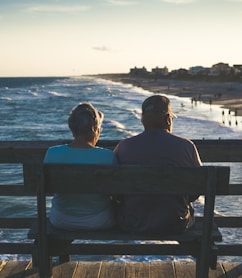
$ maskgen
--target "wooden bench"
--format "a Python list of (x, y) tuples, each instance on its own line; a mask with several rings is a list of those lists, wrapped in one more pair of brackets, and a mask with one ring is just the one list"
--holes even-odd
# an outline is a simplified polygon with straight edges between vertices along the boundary
[[(8, 175), (5, 178), (5, 169), (9, 172), (8, 166), (15, 168), (16, 164), (20, 166), (23, 176), (27, 177), (28, 169), (28, 165), (35, 163), (40, 163), (40, 168), (47, 148), (52, 146), (69, 143), (70, 140), (51, 140), (46, 141), (0, 141), (0, 176), (2, 181), (0, 185), (0, 194), (1, 198), (17, 198), (28, 195), (33, 205), (30, 214), (25, 211), (20, 215), (21, 210), (18, 211), (18, 215), (5, 214), (0, 216), (0, 229), (8, 232), (12, 239), (18, 231), (18, 239), (6, 241), (3, 237), (0, 242), (0, 254), (21, 254), (31, 256), (33, 244), (33, 240), (27, 239), (28, 231), (32, 223), (36, 221), (36, 217), (35, 212), (37, 209), (35, 204), (37, 188), (39, 181), (27, 179), (17, 181)], [(242, 159), (242, 140), (213, 140), (193, 140), (199, 151), (201, 158), (204, 163), (215, 164), (222, 163), (222, 165), (230, 166), (232, 170), (228, 193), (228, 196), (220, 196), (216, 197), (216, 204), (220, 203), (218, 208), (222, 209), (224, 203), (226, 206), (226, 211), (225, 215), (216, 214), (214, 220), (221, 232), (225, 240), (221, 242), (217, 242), (216, 246), (218, 249), (218, 259), (222, 261), (229, 260), (228, 256), (236, 257), (231, 259), (238, 261), (242, 255), (242, 241), (240, 240), (242, 232), (242, 216), (239, 209), (235, 209), (239, 206), (242, 193), (242, 171), (240, 171)], [(163, 248), (163, 253), (175, 256), (181, 254), (180, 245), (170, 245)], [(100, 140), (97, 145), (107, 148), (113, 149), (119, 141), (117, 140)], [(73, 243), (70, 247), (70, 254), (80, 253), (80, 248)], [(161, 246), (159, 247), (153, 244), (150, 247), (154, 254), (162, 254)], [(202, 216), (196, 214), (196, 222), (203, 220)], [(234, 164), (238, 172), (235, 179), (233, 173)], [(84, 253), (91, 249), (85, 250), (85, 244), (82, 249)], [(121, 254), (122, 245), (117, 247)], [(130, 255), (132, 255), (132, 244), (130, 247)], [(100, 255), (103, 249), (98, 249)], [(4, 168), (1, 172), (2, 164), (4, 164)], [(21, 229), (21, 239), (19, 229)], [(142, 249), (139, 254), (142, 255)], [(183, 249), (184, 255), (187, 255)], [(128, 245), (125, 245), (126, 250)]]
[[(196, 167), (171, 167), (126, 165), (118, 166), (50, 164), (42, 166), (32, 164), (25, 168), (26, 181), (38, 184), (38, 229), (35, 224), (29, 233), (29, 237), (38, 239), (38, 264), (41, 277), (51, 277), (51, 267), (50, 256), (55, 255), (65, 256), (71, 254), (115, 255), (130, 254), (142, 255), (146, 254), (155, 255), (191, 255), (196, 257), (197, 277), (208, 277), (209, 266), (216, 269), (217, 257), (217, 251), (215, 241), (222, 241), (222, 235), (213, 223), (215, 195), (220, 194), (227, 194), (229, 181), (229, 167), (216, 167), (212, 166)], [(46, 217), (46, 196), (55, 193), (76, 193), (125, 194), (161, 194), (205, 195), (204, 217), (202, 223), (198, 221), (191, 230), (180, 235), (154, 236), (126, 233), (117, 228), (101, 231), (89, 231), (69, 232), (56, 229), (47, 224)], [(71, 241), (76, 239), (90, 240), (90, 243), (68, 244), (60, 251), (59, 245), (50, 244), (55, 240)], [(133, 240), (149, 241), (149, 243), (137, 244)], [(164, 240), (177, 241), (181, 244), (167, 242), (157, 243)], [(99, 244), (100, 239), (105, 241)]]

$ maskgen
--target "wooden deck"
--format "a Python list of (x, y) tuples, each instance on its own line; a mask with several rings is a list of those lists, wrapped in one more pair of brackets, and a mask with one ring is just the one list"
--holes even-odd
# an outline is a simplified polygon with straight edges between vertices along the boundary
[[(172, 262), (162, 261), (138, 262), (108, 262), (104, 261), (98, 262), (77, 262), (73, 261), (73, 262), (66, 263), (54, 266), (53, 271), (53, 278), (61, 277), (66, 278), (103, 278), (164, 278), (183, 278), (190, 278), (195, 277), (195, 262)], [(0, 278), (18, 278), (26, 277), (30, 278), (39, 277), (36, 268), (32, 268), (32, 264), (31, 261), (0, 261)], [(217, 266), (217, 270), (210, 270), (209, 274), (209, 278), (235, 278), (242, 277), (242, 263), (237, 263), (219, 262)]]

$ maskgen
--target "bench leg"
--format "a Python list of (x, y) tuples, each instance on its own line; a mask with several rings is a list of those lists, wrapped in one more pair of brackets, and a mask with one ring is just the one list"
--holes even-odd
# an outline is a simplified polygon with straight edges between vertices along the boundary
[(209, 270), (209, 266), (204, 265), (203, 260), (199, 259), (201, 258), (200, 257), (196, 258), (196, 278), (208, 278)]
[(53, 239), (49, 239), (48, 245), (49, 247), (50, 254), (54, 256), (58, 256), (59, 262), (59, 263), (63, 263), (71, 261), (71, 257), (70, 254), (67, 253), (68, 246), (70, 245), (72, 241), (70, 240), (63, 240)]
[(32, 249), (32, 265), (33, 267), (37, 267), (38, 265), (38, 247), (37, 242), (35, 239)]
[(35, 240), (32, 251), (32, 266), (34, 267), (38, 267), (39, 269), (39, 274), (41, 278), (48, 278), (52, 276), (52, 258), (49, 256), (42, 256), (44, 255), (40, 253), (40, 249), (38, 244), (38, 240)]
[(210, 261), (210, 267), (212, 270), (216, 270), (217, 266), (217, 261), (218, 251), (218, 247), (215, 245), (213, 245), (211, 250)]
[(207, 258), (202, 257), (202, 259), (199, 255), (196, 259), (196, 278), (208, 278), (209, 270), (209, 260), (208, 262)]

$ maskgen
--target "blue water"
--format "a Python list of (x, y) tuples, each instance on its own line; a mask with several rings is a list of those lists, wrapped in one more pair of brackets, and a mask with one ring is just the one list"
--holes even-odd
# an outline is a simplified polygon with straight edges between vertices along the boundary
[[(137, 134), (143, 130), (140, 120), (141, 114), (141, 105), (144, 99), (153, 93), (130, 85), (117, 83), (93, 78), (75, 77), (77, 78), (25, 78), (21, 79), (15, 78), (8, 80), (0, 78), (0, 140), (48, 140), (71, 139), (72, 137), (67, 125), (68, 114), (71, 108), (81, 102), (90, 102), (105, 114), (103, 128), (100, 139), (119, 140)], [(169, 95), (173, 109), (178, 117), (174, 122), (173, 132), (178, 135), (187, 137), (191, 139), (237, 139), (242, 138), (242, 118), (233, 115), (229, 118), (228, 110), (222, 108), (218, 106), (200, 103), (192, 104), (190, 98), (181, 98)], [(18, 198), (0, 197), (0, 216), (18, 216), (25, 215), (34, 216), (36, 212), (36, 202), (35, 198), (16, 197)], [(216, 209), (219, 214), (227, 214), (232, 210), (234, 214), (241, 215), (241, 197), (220, 199), (216, 199)], [(0, 183), (22, 182), (21, 168), (17, 166), (17, 170), (12, 171), (9, 165), (1, 165)], [(23, 231), (13, 234), (6, 230), (0, 230), (0, 241), (23, 240)], [(241, 242), (242, 235), (239, 230), (228, 231), (224, 228), (225, 241)], [(231, 176), (231, 183), (241, 182), (241, 163), (237, 163), (232, 169)], [(123, 256), (117, 260), (141, 260), (158, 259), (155, 257), (133, 257)], [(0, 255), (0, 259), (21, 259), (23, 256)], [(195, 204), (198, 215), (201, 210), (203, 200), (201, 199)], [(222, 116), (222, 109), (225, 113), (225, 122)]]

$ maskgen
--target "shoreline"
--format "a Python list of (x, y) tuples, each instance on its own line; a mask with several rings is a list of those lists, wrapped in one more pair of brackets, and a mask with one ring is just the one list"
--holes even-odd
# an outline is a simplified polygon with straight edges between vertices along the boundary
[(219, 105), (223, 108), (227, 109), (234, 113), (234, 115), (238, 116), (242, 116), (242, 83), (238, 82), (216, 82), (194, 81), (171, 80), (163, 79), (155, 79), (136, 77), (107, 74), (108, 75), (104, 75), (96, 76), (106, 80), (127, 84), (130, 84), (137, 87), (147, 90), (154, 93), (161, 93), (173, 95), (180, 97), (190, 97), (192, 101), (201, 101), (208, 104), (214, 104)]

